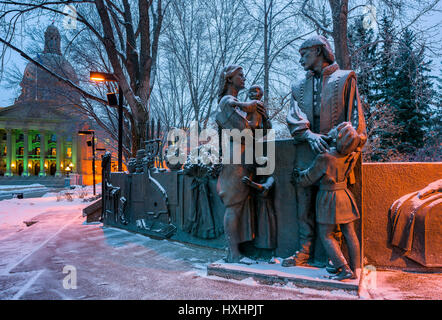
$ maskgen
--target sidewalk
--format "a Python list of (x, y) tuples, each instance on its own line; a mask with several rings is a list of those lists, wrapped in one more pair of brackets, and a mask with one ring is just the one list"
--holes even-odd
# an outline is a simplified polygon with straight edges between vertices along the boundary
[[(265, 300), (285, 300), (320, 299), (353, 300), (359, 298), (342, 290), (319, 290), (299, 287), (291, 283), (268, 285), (262, 284), (250, 277), (240, 280), (229, 280), (216, 276), (207, 276), (207, 266), (223, 258), (224, 251), (204, 248), (166, 240), (155, 240), (144, 236), (113, 228), (103, 228), (101, 224), (86, 224), (81, 212), (87, 204), (76, 199), (72, 202), (58, 202), (45, 198), (40, 202), (36, 199), (15, 199), (0, 201), (0, 299), (171, 299), (184, 300), (213, 299), (242, 300), (250, 299)], [(442, 299), (442, 274), (421, 274), (376, 270), (376, 286), (370, 290), (364, 299)], [(77, 281), (77, 289), (65, 289), (66, 276), (71, 275), (70, 270), (75, 270)], [(21, 215), (27, 220), (37, 221), (28, 227), (22, 222)], [(15, 219), (5, 219), (12, 214), (18, 214)], [(1, 221), (10, 221), (7, 227)]]

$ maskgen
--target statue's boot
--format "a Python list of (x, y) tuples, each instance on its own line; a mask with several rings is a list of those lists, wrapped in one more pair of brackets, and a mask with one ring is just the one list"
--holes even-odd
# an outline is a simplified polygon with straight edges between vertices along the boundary
[(353, 272), (348, 265), (344, 265), (343, 267), (339, 268), (339, 272), (334, 276), (331, 276), (330, 279), (335, 280), (341, 281), (347, 279), (356, 279), (356, 275)]
[(332, 260), (328, 260), (326, 266), (326, 271), (331, 274), (337, 274), (339, 272), (339, 268), (336, 268), (331, 261)]
[(302, 266), (310, 266), (308, 262), (310, 255), (304, 252), (299, 252), (298, 250), (295, 255), (287, 258), (282, 261), (282, 267)]

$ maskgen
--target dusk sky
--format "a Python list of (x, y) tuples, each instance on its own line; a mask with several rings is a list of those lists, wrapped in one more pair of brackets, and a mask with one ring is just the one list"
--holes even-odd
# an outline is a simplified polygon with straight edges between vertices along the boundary
[[(14, 99), (20, 94), (20, 88), (13, 89), (5, 88), (5, 84), (4, 77), (7, 75), (4, 73), (0, 83), (0, 107), (6, 107), (11, 105), (14, 103)], [(18, 67), (22, 72), (28, 62), (19, 55), (11, 50), (7, 51), (4, 67), (7, 69), (14, 65)], [(421, 19), (423, 23), (429, 26), (434, 26), (442, 23), (442, 20), (439, 12), (442, 11), (442, 3), (438, 3), (435, 9), (440, 11), (428, 14)], [(427, 53), (433, 61), (433, 76), (440, 76), (441, 70), (442, 54), (435, 55), (428, 52)], [(438, 25), (439, 32), (436, 30), (431, 33), (440, 41), (435, 41), (435, 43), (442, 43), (442, 26)], [(54, 21), (54, 24), (58, 27), (62, 27), (62, 19), (61, 16), (59, 21)], [(45, 23), (41, 18), (39, 23)], [(48, 25), (52, 22), (48, 20), (46, 25)]]

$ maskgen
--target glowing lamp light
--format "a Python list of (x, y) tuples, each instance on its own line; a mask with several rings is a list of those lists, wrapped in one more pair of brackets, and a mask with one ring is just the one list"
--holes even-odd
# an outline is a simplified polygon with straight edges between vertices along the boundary
[(63, 164), (60, 164), (60, 167), (63, 168)]
[(47, 170), (48, 167), (48, 164), (46, 163), (45, 162), (44, 166)]
[(88, 135), (92, 134), (93, 136), (94, 132), (93, 130), (81, 130), (77, 132), (79, 133), (77, 134), (82, 135)]
[(66, 167), (66, 169), (64, 170), (69, 171), (72, 169), (69, 167), (70, 166)]
[(32, 164), (30, 162), (28, 165), (28, 168), (32, 168)]
[(114, 75), (112, 74), (101, 72), (91, 71), (90, 74), (90, 80), (93, 81), (99, 82), (108, 81), (116, 81), (116, 79)]
[(74, 167), (73, 163), (70, 163), (69, 166), (70, 168)]
[(11, 166), (13, 168), (15, 168), (15, 163), (12, 163)]
[(102, 77), (97, 76), (93, 77), (91, 75), (90, 80), (99, 82), (104, 81), (106, 80)]

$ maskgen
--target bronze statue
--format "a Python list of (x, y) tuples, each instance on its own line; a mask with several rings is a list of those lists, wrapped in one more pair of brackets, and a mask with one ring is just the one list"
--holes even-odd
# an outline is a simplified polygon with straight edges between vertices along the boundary
[[(224, 230), (228, 247), (228, 253), (226, 258), (226, 262), (239, 262), (242, 257), (239, 247), (240, 243), (253, 240), (254, 236), (254, 217), (253, 202), (250, 187), (240, 181), (244, 176), (249, 177), (252, 181), (255, 172), (253, 165), (247, 165), (243, 162), (240, 164), (225, 164), (221, 170), (217, 184), (217, 191), (226, 208), (224, 219)], [(216, 120), (220, 129), (252, 129), (247, 118), (240, 112), (251, 113), (258, 112), (264, 119), (266, 116), (266, 112), (262, 102), (257, 100), (253, 100), (245, 102), (240, 102), (237, 98), (239, 91), (245, 88), (245, 79), (242, 67), (235, 65), (231, 65), (223, 68), (220, 77), (220, 81), (218, 105), (218, 112)], [(245, 145), (243, 143), (234, 146), (241, 149), (242, 156), (245, 150)], [(264, 121), (263, 126), (266, 130), (268, 121)], [(234, 147), (232, 141), (229, 141), (230, 148)], [(261, 125), (260, 121), (257, 125)]]
[[(191, 191), (190, 214), (183, 227), (183, 231), (187, 232), (198, 238), (205, 239), (217, 239), (223, 232), (222, 223), (213, 207), (213, 200), (211, 201), (212, 196), (209, 185), (209, 180), (212, 178), (216, 178), (218, 174), (216, 166), (210, 162), (206, 163), (199, 157), (193, 159), (193, 154), (191, 153), (183, 167), (183, 173), (192, 178), (191, 187)], [(207, 151), (204, 151), (205, 145), (197, 147), (199, 156), (200, 155)]]
[(275, 180), (273, 176), (261, 176), (257, 176), (257, 181), (255, 182), (245, 175), (241, 181), (255, 190), (254, 194), (256, 213), (256, 230), (254, 242), (254, 247), (261, 249), (276, 249), (276, 233), (277, 229), (276, 222), (276, 215), (274, 209), (272, 192), (275, 184)]
[[(351, 70), (341, 70), (335, 60), (330, 44), (323, 36), (313, 36), (302, 44), (299, 51), (301, 55), (300, 63), (307, 72), (306, 78), (291, 88), (291, 105), (287, 121), (289, 130), (294, 139), (295, 144), (307, 143), (314, 154), (325, 153), (329, 148), (329, 139), (327, 135), (330, 130), (337, 125), (346, 121), (350, 122), (358, 134), (360, 150), (366, 142), (366, 129), (363, 111), (356, 84), (356, 74)], [(307, 265), (312, 256), (315, 226), (315, 209), (311, 204), (317, 193), (317, 185), (307, 187), (297, 187), (296, 191), (297, 197), (297, 211), (299, 227), (299, 241), (300, 247), (294, 256), (288, 258), (283, 261), (282, 266)], [(297, 154), (296, 166), (300, 168), (305, 169), (311, 165), (312, 159), (303, 154)], [(349, 175), (349, 180), (354, 183), (354, 175), (352, 171)]]
[[(356, 278), (356, 270), (360, 268), (360, 247), (358, 238), (355, 231), (354, 221), (359, 219), (359, 212), (353, 196), (347, 186), (347, 179), (355, 164), (360, 152), (359, 148), (360, 137), (350, 123), (342, 123), (329, 132), (329, 137), (333, 144), (328, 152), (318, 154), (310, 168), (302, 171), (295, 169), (294, 174), (294, 179), (299, 186), (307, 187), (319, 183), (319, 190), (316, 196), (316, 222), (318, 223), (319, 237), (334, 267), (339, 270), (337, 275), (330, 278), (337, 280), (342, 280), (350, 278)], [(333, 234), (337, 225), (339, 225), (344, 235), (349, 251), (351, 268), (343, 255), (339, 245)]]
[(389, 211), (389, 243), (400, 251), (402, 255), (427, 267), (442, 267), (442, 235), (440, 231), (442, 219), (442, 178), (431, 183), (422, 189), (403, 196), (393, 203)]
[[(263, 120), (263, 116), (258, 112), (256, 111), (254, 112), (250, 112), (246, 114), (246, 118), (249, 122), (250, 127), (254, 129), (263, 129), (265, 125), (270, 128), (271, 128), (271, 124), (269, 120), (268, 122), (268, 116), (266, 112), (265, 116)], [(257, 85), (252, 85), (248, 90), (248, 98), (252, 101), (254, 100), (261, 101), (263, 96), (264, 92), (261, 86)], [(265, 111), (267, 111), (266, 108)]]

